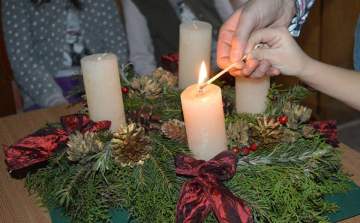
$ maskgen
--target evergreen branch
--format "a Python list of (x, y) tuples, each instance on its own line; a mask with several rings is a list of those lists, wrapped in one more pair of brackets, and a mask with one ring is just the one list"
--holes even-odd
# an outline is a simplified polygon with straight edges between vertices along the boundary
[(77, 173), (70, 182), (67, 188), (65, 189), (63, 189), (57, 192), (56, 195), (58, 196), (57, 199), (60, 205), (65, 205), (65, 209), (68, 209), (72, 200), (71, 191), (79, 177), (85, 172), (88, 167), (89, 166), (85, 166), (78, 170)]
[(161, 174), (164, 180), (167, 184), (170, 189), (172, 186), (172, 185), (168, 180), (165, 174), (164, 173), (164, 172), (155, 159), (151, 154), (150, 157), (153, 162), (157, 168), (158, 170)]
[(75, 88), (67, 92), (68, 94), (67, 98), (66, 96), (67, 99), (71, 97), (85, 94), (85, 89), (84, 85), (79, 86), (73, 87)]
[(66, 148), (61, 154), (60, 156), (55, 158), (54, 161), (55, 163), (60, 164), (60, 160), (64, 158), (62, 157), (66, 156), (64, 155), (67, 154)]
[(154, 140), (156, 144), (157, 144), (162, 147), (165, 151), (169, 153), (170, 156), (173, 157), (173, 154), (162, 144), (158, 141), (156, 140)]

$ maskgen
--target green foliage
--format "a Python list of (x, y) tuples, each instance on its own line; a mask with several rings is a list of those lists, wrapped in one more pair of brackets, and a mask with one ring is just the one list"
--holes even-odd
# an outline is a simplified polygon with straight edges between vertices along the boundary
[[(62, 207), (64, 215), (70, 215), (71, 221), (82, 222), (111, 222), (109, 215), (109, 210), (118, 209), (126, 209), (132, 222), (174, 222), (175, 208), (182, 185), (186, 181), (191, 179), (175, 174), (175, 166), (174, 159), (177, 153), (191, 154), (188, 148), (175, 142), (163, 138), (159, 131), (147, 135), (151, 138), (152, 151), (149, 158), (145, 160), (143, 165), (132, 167), (122, 167), (113, 161), (109, 144), (99, 153), (91, 156), (81, 162), (72, 162), (67, 159), (65, 150), (59, 152), (51, 158), (47, 166), (29, 174), (26, 179), (26, 185), (30, 193), (36, 194), (45, 207), (52, 209)], [(317, 133), (313, 139), (302, 139), (290, 144), (281, 143), (273, 148), (262, 148), (246, 157), (239, 156), (239, 160), (235, 177), (224, 183), (232, 192), (243, 199), (248, 203), (256, 222), (326, 222), (330, 220), (321, 214), (337, 211), (337, 206), (324, 201), (323, 195), (347, 191), (350, 187), (348, 178), (340, 169), (340, 154), (324, 141)], [(159, 114), (165, 122), (170, 119), (182, 119), (182, 115), (180, 99), (180, 91), (173, 90), (162, 94), (157, 100), (131, 99), (124, 95), (124, 104), (127, 110), (137, 109), (141, 106), (154, 106), (154, 114)], [(279, 86), (273, 85), (269, 93), (268, 109), (265, 114), (279, 116), (285, 103), (289, 101), (297, 103), (301, 101), (309, 91), (300, 86), (284, 91), (278, 90)], [(243, 119), (255, 124), (256, 115), (248, 114), (234, 114), (226, 118), (226, 125), (239, 119)], [(127, 85), (128, 80), (133, 75), (127, 66), (123, 66), (121, 72), (123, 85)], [(97, 133), (105, 144), (112, 138), (112, 134), (107, 131)], [(234, 88), (224, 88), (222, 93), (234, 101)], [(212, 212), (204, 222), (217, 222), (216, 218)], [(50, 127), (59, 127), (59, 123), (46, 123)]]
[(303, 100), (309, 95), (310, 91), (306, 88), (300, 85), (296, 85), (292, 88), (290, 88), (286, 90), (280, 90), (281, 85), (276, 85), (274, 82), (269, 90), (267, 106), (265, 113), (268, 117), (272, 116), (279, 117), (282, 115), (282, 110), (284, 106), (287, 102), (291, 102), (297, 104), (301, 102)]

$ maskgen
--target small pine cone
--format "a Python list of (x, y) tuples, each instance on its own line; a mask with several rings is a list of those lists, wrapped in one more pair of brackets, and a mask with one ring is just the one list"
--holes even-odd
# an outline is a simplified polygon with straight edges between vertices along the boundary
[(177, 84), (179, 78), (172, 73), (163, 69), (163, 68), (160, 67), (158, 68), (152, 72), (151, 77), (155, 79), (158, 83), (165, 84), (169, 90), (170, 90), (174, 89)]
[(314, 138), (314, 134), (316, 131), (314, 127), (310, 126), (305, 126), (302, 130), (301, 132), (304, 137), (308, 139), (310, 138)]
[(150, 107), (146, 109), (142, 106), (142, 107), (135, 111), (131, 110), (127, 116), (127, 119), (129, 123), (134, 123), (139, 127), (143, 127), (148, 132), (155, 130), (160, 130), (161, 128), (161, 124), (162, 120), (160, 115), (154, 114), (153, 116), (153, 107)]
[(152, 100), (156, 100), (159, 96), (162, 90), (162, 89), (159, 83), (158, 83), (152, 78), (148, 76), (142, 76), (139, 78), (140, 77), (135, 77), (130, 84), (131, 88), (129, 91), (129, 94), (128, 94), (130, 98), (140, 97), (141, 96), (147, 99)]
[(283, 109), (283, 113), (288, 117), (287, 123), (286, 124), (288, 128), (295, 130), (297, 130), (298, 126), (302, 123), (308, 122), (311, 116), (312, 110), (308, 108), (297, 104), (293, 104), (289, 102), (287, 103), (286, 103)]
[(112, 189), (107, 186), (100, 186), (102, 187), (98, 187), (100, 192), (98, 195), (98, 198), (107, 203), (112, 203), (120, 201), (118, 200), (120, 199), (115, 197), (117, 197), (117, 195)]
[(227, 98), (224, 94), (222, 98), (223, 105), (223, 109), (225, 116), (227, 116), (233, 114), (235, 111), (235, 103)]
[(67, 151), (68, 156), (67, 158), (71, 161), (76, 161), (74, 162), (80, 161), (86, 157), (90, 155), (95, 154), (103, 150), (104, 147), (99, 138), (95, 132), (86, 132), (83, 137), (83, 134), (76, 130), (74, 135), (73, 133), (69, 136), (69, 140), (67, 144), (68, 147), (66, 153)]
[(229, 140), (230, 140), (239, 146), (247, 144), (249, 140), (249, 136), (248, 133), (249, 127), (247, 121), (243, 120), (239, 120), (235, 122), (229, 124), (227, 131), (227, 135)]
[(294, 131), (290, 129), (285, 129), (283, 134), (281, 138), (281, 141), (287, 143), (293, 143), (297, 141), (301, 136), (301, 134), (296, 131)]
[(281, 127), (280, 122), (275, 122), (273, 118), (268, 123), (268, 119), (265, 113), (263, 117), (256, 117), (258, 126), (249, 123), (250, 130), (249, 133), (250, 139), (252, 142), (256, 142), (260, 144), (264, 144), (270, 147), (276, 145), (281, 142), (281, 138), (283, 131)]
[(127, 126), (121, 126), (120, 129), (113, 134), (114, 138), (111, 139), (112, 149), (112, 155), (114, 158), (116, 163), (120, 163), (122, 167), (128, 166), (133, 167), (137, 165), (142, 165), (147, 158), (149, 158), (149, 154), (152, 149), (150, 145), (151, 141), (149, 137), (145, 136), (145, 129), (141, 127), (136, 129), (136, 125), (137, 124), (133, 123)]
[(175, 120), (170, 120), (162, 125), (161, 129), (163, 134), (165, 138), (182, 143), (182, 144), (187, 145), (187, 139), (185, 126), (184, 122), (174, 119)]

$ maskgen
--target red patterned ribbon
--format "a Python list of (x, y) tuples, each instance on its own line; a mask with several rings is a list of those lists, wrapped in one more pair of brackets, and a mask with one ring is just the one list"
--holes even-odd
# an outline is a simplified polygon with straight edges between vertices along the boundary
[(334, 147), (338, 147), (339, 141), (337, 138), (337, 129), (336, 122), (335, 120), (331, 120), (329, 121), (321, 121), (311, 122), (309, 125), (313, 127), (319, 132), (323, 133), (322, 137), (325, 138), (326, 138), (326, 143), (330, 144)]
[(252, 216), (250, 210), (243, 200), (235, 196), (222, 182), (231, 178), (236, 173), (237, 157), (232, 151), (224, 151), (219, 154), (209, 161), (197, 160), (192, 157), (182, 154), (178, 154), (176, 157), (177, 174), (185, 175), (195, 177), (192, 181), (184, 183), (179, 198), (176, 208), (175, 215), (177, 223), (185, 223), (202, 222), (209, 213), (212, 208), (217, 218), (220, 223), (244, 223), (253, 222)]
[(161, 64), (163, 65), (166, 70), (170, 71), (176, 75), (178, 75), (179, 57), (179, 53), (177, 52), (175, 53), (174, 53), (162, 56), (160, 59)]
[(92, 122), (87, 115), (77, 114), (60, 117), (60, 121), (63, 129), (55, 128), (43, 128), (28, 136), (22, 139), (8, 147), (4, 145), (3, 149), (5, 153), (5, 161), (10, 172), (16, 170), (27, 167), (36, 163), (48, 160), (55, 152), (65, 147), (69, 137), (68, 136), (77, 130), (84, 134), (86, 131), (93, 131), (106, 130), (110, 128), (111, 123), (110, 121)]

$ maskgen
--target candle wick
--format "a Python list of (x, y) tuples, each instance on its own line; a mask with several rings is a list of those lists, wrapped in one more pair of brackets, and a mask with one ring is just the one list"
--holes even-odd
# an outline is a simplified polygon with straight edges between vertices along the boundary
[(98, 57), (98, 60), (100, 60), (108, 53), (104, 53), (101, 57)]
[(197, 27), (195, 23), (197, 21), (193, 21), (193, 25), (197, 30)]
[(198, 88), (200, 89), (198, 89), (200, 95), (204, 94), (203, 93), (203, 89)]

